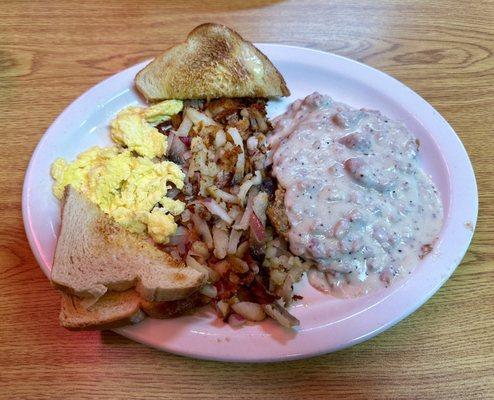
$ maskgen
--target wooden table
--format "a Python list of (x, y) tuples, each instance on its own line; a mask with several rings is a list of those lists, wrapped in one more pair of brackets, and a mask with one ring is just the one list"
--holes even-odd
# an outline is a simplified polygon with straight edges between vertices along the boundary
[[(494, 170), (493, 166), (494, 126), (494, 1), (407, 1), (373, 0), (295, 1), (164, 1), (4, 2), (0, 3), (0, 179), (0, 398), (84, 398), (241, 399), (314, 398), (377, 399), (494, 399), (494, 245)], [(463, 141), (475, 166), (480, 195), (480, 213), (476, 234), (466, 258), (446, 285), (423, 307), (394, 328), (365, 343), (334, 354), (281, 364), (240, 365), (192, 360), (156, 351), (109, 332), (70, 333), (58, 326), (59, 297), (37, 265), (25, 238), (21, 213), (21, 192), (24, 173), (35, 145), (56, 116), (77, 96), (104, 78), (153, 55), (184, 38), (193, 27), (208, 20), (228, 24), (252, 41), (292, 44), (329, 51), (367, 63), (396, 77), (428, 100), (450, 122)]]

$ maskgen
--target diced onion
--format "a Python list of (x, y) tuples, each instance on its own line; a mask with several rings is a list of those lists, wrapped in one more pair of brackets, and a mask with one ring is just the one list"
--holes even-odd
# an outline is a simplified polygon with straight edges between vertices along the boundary
[(254, 136), (250, 136), (247, 140), (246, 145), (247, 143), (247, 148), (249, 152), (249, 154), (252, 154), (257, 151), (258, 141), (258, 139)]
[(243, 232), (235, 229), (232, 229), (230, 235), (228, 245), (227, 253), (231, 255), (235, 254), (237, 252), (237, 248), (241, 237)]
[(183, 137), (188, 136), (189, 132), (193, 125), (191, 119), (186, 116), (187, 117), (184, 117), (179, 127), (175, 133), (175, 135), (179, 137)]
[(267, 304), (262, 306), (266, 314), (286, 328), (291, 328), (300, 324), (300, 321), (289, 313), (289, 312), (276, 302), (271, 304)]
[(220, 130), (216, 133), (215, 138), (215, 147), (218, 148), (222, 147), (226, 142), (226, 135), (224, 131), (225, 130)]
[(289, 275), (287, 275), (282, 286), (279, 294), (283, 299), (285, 303), (285, 305), (288, 305), (291, 301), (292, 292), (293, 288), (293, 278)]
[(241, 211), (239, 207), (234, 205), (235, 206), (230, 207), (228, 213), (232, 219), (236, 220), (241, 213)]
[(191, 251), (190, 249), (189, 254), (199, 256), (205, 259), (209, 258), (210, 254), (207, 246), (204, 242), (200, 241), (195, 241), (191, 246)]
[(189, 148), (191, 147), (191, 144), (192, 138), (188, 136), (182, 136), (184, 137), (179, 137), (179, 138), (186, 147)]
[(187, 266), (205, 274), (210, 282), (216, 282), (219, 278), (219, 277), (218, 273), (205, 265), (205, 264), (201, 263), (189, 254), (188, 254), (185, 261)]
[(252, 186), (256, 185), (260, 185), (262, 182), (262, 177), (260, 171), (255, 171), (255, 173), (254, 177), (246, 181), (241, 185), (239, 190), (238, 197), (241, 203), (245, 204), (246, 197), (248, 193)]
[(191, 218), (197, 231), (204, 241), (209, 249), (213, 249), (213, 239), (209, 228), (206, 221), (205, 221), (197, 215), (193, 213), (191, 213)]
[(266, 223), (266, 211), (268, 204), (268, 194), (264, 192), (259, 192), (255, 197), (253, 200), (252, 206), (254, 214), (255, 214), (262, 224), (264, 227)]
[(170, 159), (175, 162), (182, 165), (185, 161), (184, 155), (187, 153), (187, 148), (185, 144), (172, 132), (171, 132), (168, 138), (168, 145), (167, 154)]
[(261, 305), (251, 302), (244, 301), (231, 305), (232, 309), (238, 314), (246, 319), (250, 321), (261, 321), (265, 319), (266, 315)]
[(214, 186), (209, 186), (207, 189), (208, 193), (217, 200), (222, 200), (228, 203), (237, 203), (238, 201), (238, 197), (220, 189), (213, 185)]
[(207, 198), (202, 201), (202, 203), (212, 214), (217, 216), (223, 220), (223, 221), (229, 225), (230, 225), (234, 222), (232, 218), (230, 217), (224, 208), (219, 205), (216, 201), (210, 198)]
[(200, 289), (200, 293), (206, 296), (211, 298), (215, 298), (217, 295), (217, 291), (216, 287), (210, 284), (206, 284)]
[(233, 225), (233, 229), (242, 230), (247, 230), (249, 226), (250, 220), (250, 218), (253, 212), (252, 205), (253, 197), (254, 196), (250, 195), (249, 196), (245, 210), (240, 220)]
[(255, 240), (259, 243), (264, 243), (266, 238), (266, 233), (265, 228), (260, 220), (254, 212), (251, 212), (249, 220), (249, 224), (251, 232), (254, 236)]
[(220, 260), (225, 258), (227, 253), (228, 245), (228, 234), (225, 230), (221, 229), (216, 226), (213, 226), (212, 231), (213, 238), (214, 248), (213, 252), (216, 258), (220, 259)]
[(238, 182), (243, 178), (245, 169), (245, 152), (242, 139), (237, 129), (235, 128), (228, 128), (227, 131), (234, 143), (236, 145), (240, 147), (241, 151), (238, 155), (236, 164), (235, 169), (234, 181)]
[(259, 111), (253, 108), (251, 108), (251, 112), (255, 119), (258, 126), (258, 129), (262, 132), (266, 132), (268, 129), (268, 127), (264, 117), (263, 117)]
[(216, 307), (222, 318), (226, 317), (228, 314), (230, 307), (228, 303), (222, 300), (221, 300), (217, 302)]
[(192, 122), (195, 126), (201, 122), (206, 126), (213, 125), (217, 125), (217, 124), (213, 119), (193, 108), (186, 108), (185, 113), (186, 117), (188, 117)]
[(194, 158), (192, 157), (190, 162), (189, 165), (187, 173), (187, 177), (190, 181), (192, 179), (195, 173), (196, 168)]

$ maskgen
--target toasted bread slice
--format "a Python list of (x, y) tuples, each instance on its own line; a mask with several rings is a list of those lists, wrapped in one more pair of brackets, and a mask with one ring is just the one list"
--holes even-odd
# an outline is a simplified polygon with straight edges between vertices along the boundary
[(97, 299), (109, 290), (122, 291), (135, 287), (140, 296), (149, 301), (166, 301), (182, 299), (195, 292), (202, 286), (206, 279), (204, 274), (177, 261), (148, 242), (146, 237), (131, 233), (115, 222), (76, 190), (69, 186), (66, 190), (63, 207), (61, 230), (57, 244), (51, 276), (52, 283), (62, 290), (80, 297)]
[(61, 310), (59, 317), (61, 325), (70, 330), (82, 330), (111, 329), (130, 324), (140, 322), (145, 316), (140, 307), (141, 302), (141, 298), (135, 290), (131, 289), (123, 292), (109, 292), (100, 298), (92, 305), (88, 307), (85, 305), (83, 299), (62, 292)]
[(60, 324), (64, 327), (70, 330), (94, 330), (111, 329), (125, 325), (138, 323), (144, 318), (146, 314), (153, 318), (171, 318), (179, 316), (194, 308), (206, 304), (204, 297), (197, 293), (195, 293), (185, 299), (165, 302), (150, 302), (142, 299), (133, 288), (123, 292), (108, 292), (91, 305), (87, 306), (85, 300), (66, 293), (62, 293), (60, 318)]
[(137, 74), (135, 78), (135, 84), (138, 89), (148, 101), (153, 101), (165, 99), (210, 99), (224, 97), (267, 97), (288, 96), (290, 93), (282, 76), (266, 56), (251, 43), (245, 40), (236, 32), (225, 26), (211, 23), (207, 23), (199, 26), (190, 32), (185, 42), (168, 49)]

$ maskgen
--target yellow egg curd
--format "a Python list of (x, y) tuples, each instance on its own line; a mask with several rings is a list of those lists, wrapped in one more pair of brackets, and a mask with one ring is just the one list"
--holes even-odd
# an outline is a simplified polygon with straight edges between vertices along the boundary
[(54, 195), (61, 200), (67, 185), (71, 185), (87, 197), (120, 224), (132, 232), (141, 233), (147, 232), (157, 243), (167, 243), (170, 237), (178, 229), (173, 217), (184, 211), (185, 206), (183, 202), (166, 197), (172, 183), (178, 190), (183, 188), (185, 175), (178, 165), (169, 161), (160, 161), (155, 157), (162, 157), (166, 152), (166, 136), (162, 135), (152, 124), (159, 123), (182, 110), (182, 102), (173, 100), (160, 103), (148, 108), (131, 107), (120, 112), (110, 126), (113, 140), (122, 146), (115, 146), (104, 148), (94, 147), (80, 154), (74, 162), (68, 163), (60, 157), (52, 165), (51, 174), (55, 181), (53, 188)]

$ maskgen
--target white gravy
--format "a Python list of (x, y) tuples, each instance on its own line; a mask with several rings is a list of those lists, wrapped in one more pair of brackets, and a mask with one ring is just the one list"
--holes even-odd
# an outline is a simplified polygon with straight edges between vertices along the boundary
[(297, 255), (316, 262), (320, 270), (325, 272), (335, 295), (347, 297), (364, 294), (390, 284), (395, 277), (408, 274), (423, 256), (431, 250), (442, 225), (443, 211), (437, 190), (428, 175), (420, 168), (417, 157), (419, 144), (402, 123), (391, 120), (376, 111), (354, 109), (345, 104), (334, 102), (330, 97), (314, 93), (304, 99), (294, 102), (285, 113), (276, 119), (274, 133), (269, 140), (273, 173), (285, 191), (285, 208), (291, 226), (288, 236), (291, 251)]

